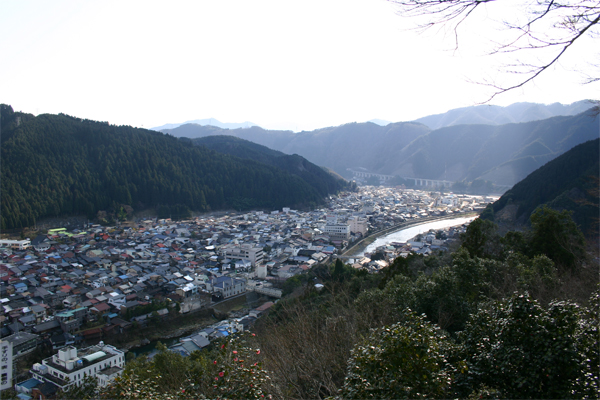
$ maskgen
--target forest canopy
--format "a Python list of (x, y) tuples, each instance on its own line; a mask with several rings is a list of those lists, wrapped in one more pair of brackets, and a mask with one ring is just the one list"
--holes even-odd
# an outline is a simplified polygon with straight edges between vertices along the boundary
[(276, 167), (215, 152), (158, 132), (81, 119), (65, 115), (40, 115), (36, 117), (14, 112), (10, 106), (2, 105), (2, 229), (32, 226), (41, 218), (77, 214), (95, 218), (97, 211), (112, 209), (117, 213), (124, 204), (139, 209), (151, 207), (160, 209), (163, 214), (177, 218), (172, 212), (204, 211), (222, 209), (245, 210), (255, 208), (276, 209), (286, 206), (304, 208), (322, 203), (324, 194), (334, 193), (342, 186), (316, 187), (302, 178)]

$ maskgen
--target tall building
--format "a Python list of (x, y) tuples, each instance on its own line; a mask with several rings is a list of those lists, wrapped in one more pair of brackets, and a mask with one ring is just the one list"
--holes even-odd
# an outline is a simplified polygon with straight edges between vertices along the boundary
[(18, 332), (14, 334), (0, 339), (0, 390), (3, 390), (12, 387), (13, 373), (13, 366), (14, 362), (18, 357), (31, 352), (37, 347), (39, 336), (37, 335), (25, 332)]
[(11, 388), (12, 384), (13, 357), (13, 346), (11, 342), (3, 340), (0, 340), (0, 390)]

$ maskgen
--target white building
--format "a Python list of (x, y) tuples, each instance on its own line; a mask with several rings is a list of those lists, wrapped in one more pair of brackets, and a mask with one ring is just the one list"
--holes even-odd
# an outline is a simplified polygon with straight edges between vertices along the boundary
[(97, 345), (79, 350), (72, 346), (65, 347), (57, 352), (59, 353), (43, 360), (41, 364), (35, 363), (31, 372), (34, 378), (43, 382), (50, 382), (63, 389), (73, 384), (77, 384), (81, 383), (85, 376), (93, 376), (98, 378), (99, 386), (105, 386), (113, 379), (122, 373), (125, 362), (125, 356), (124, 352), (110, 345), (105, 345), (102, 341)]
[(327, 224), (324, 228), (324, 234), (330, 237), (331, 241), (347, 241), (350, 237), (350, 226), (347, 224)]
[(39, 336), (37, 335), (25, 332), (19, 332), (5, 337), (0, 340), (0, 390), (12, 387), (13, 371), (13, 365), (16, 359), (31, 352), (37, 348)]
[(357, 216), (351, 216), (353, 217), (349, 217), (347, 221), (349, 225), (350, 229), (350, 231), (356, 233), (360, 233), (364, 236), (367, 232), (368, 228), (368, 220), (365, 218)]
[(263, 248), (249, 244), (243, 244), (241, 245), (226, 245), (220, 248), (219, 251), (220, 255), (226, 258), (234, 260), (249, 260), (254, 268), (257, 265), (262, 263), (263, 259)]
[(24, 250), (30, 247), (31, 246), (31, 242), (28, 238), (24, 240), (0, 240), (0, 247), (9, 247), (14, 250)]
[(12, 384), (13, 356), (13, 347), (11, 342), (3, 340), (0, 340), (0, 390), (3, 390), (11, 388)]

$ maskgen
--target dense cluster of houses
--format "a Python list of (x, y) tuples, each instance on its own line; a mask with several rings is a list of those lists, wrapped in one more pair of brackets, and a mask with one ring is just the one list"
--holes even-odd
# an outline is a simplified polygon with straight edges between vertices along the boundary
[[(364, 187), (357, 193), (346, 193), (331, 198), (328, 208), (306, 212), (285, 208), (281, 211), (265, 212), (260, 211), (199, 217), (188, 221), (144, 220), (123, 226), (109, 227), (94, 225), (72, 230), (61, 228), (53, 229), (31, 240), (0, 241), (0, 292), (2, 343), (10, 342), (15, 358), (25, 353), (15, 351), (24, 336), (30, 344), (44, 339), (57, 350), (85, 342), (90, 343), (128, 329), (135, 323), (142, 326), (151, 318), (163, 318), (170, 313), (187, 311), (253, 290), (275, 297), (282, 296), (276, 284), (309, 269), (315, 264), (327, 261), (340, 249), (374, 231), (390, 227), (402, 222), (432, 215), (446, 215), (480, 208), (492, 200), (476, 196), (447, 195), (410, 190)], [(3, 377), (3, 388), (11, 382)]]
[(451, 242), (457, 241), (461, 234), (465, 232), (467, 227), (468, 223), (462, 225), (454, 226), (441, 229), (432, 229), (427, 232), (422, 234), (418, 234), (414, 237), (404, 242), (392, 242), (377, 247), (369, 253), (365, 252), (362, 256), (351, 259), (351, 265), (356, 269), (364, 269), (371, 273), (378, 273), (384, 268), (388, 267), (398, 257), (407, 257), (411, 254), (415, 254), (427, 256), (438, 251), (447, 251)]

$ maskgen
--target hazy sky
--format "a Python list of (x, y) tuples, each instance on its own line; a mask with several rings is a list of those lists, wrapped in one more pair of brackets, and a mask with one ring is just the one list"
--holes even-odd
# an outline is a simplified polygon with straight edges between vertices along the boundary
[[(501, 38), (496, 21), (502, 13), (519, 12), (514, 8), (493, 4), (481, 9), (461, 31), (459, 51), (453, 51), (453, 35), (432, 31), (420, 35), (409, 29), (411, 21), (397, 15), (393, 5), (382, 0), (218, 1), (53, 1), (3, 0), (0, 4), (0, 103), (11, 104), (15, 110), (36, 114), (62, 112), (70, 115), (118, 124), (149, 127), (195, 119), (216, 118), (223, 122), (250, 121), (269, 129), (306, 130), (377, 118), (395, 122), (408, 120), (486, 101), (490, 88), (469, 82), (489, 78), (505, 79), (498, 69), (499, 60), (484, 54), (491, 49), (490, 40)], [(596, 44), (588, 40), (569, 50), (567, 59), (531, 84), (495, 99), (491, 104), (506, 105), (519, 101), (568, 103), (588, 98), (599, 98), (600, 84), (582, 85), (583, 76), (578, 71), (588, 68), (584, 61)]]

